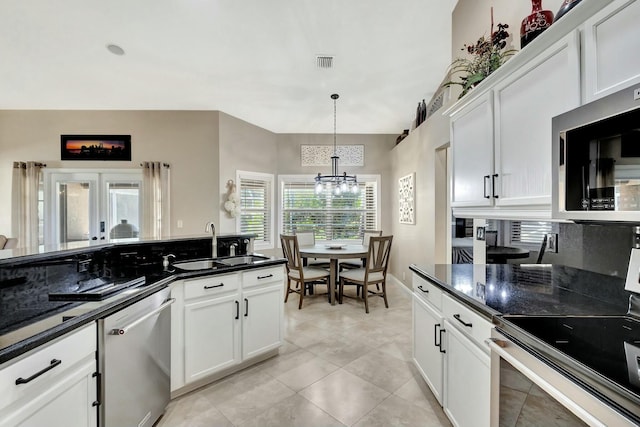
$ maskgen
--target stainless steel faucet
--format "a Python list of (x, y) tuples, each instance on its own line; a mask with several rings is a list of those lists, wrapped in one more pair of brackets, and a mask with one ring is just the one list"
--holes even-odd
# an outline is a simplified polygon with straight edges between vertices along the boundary
[(236, 243), (234, 243), (230, 245), (230, 256), (236, 256), (236, 249), (238, 246), (238, 244)]
[(217, 258), (217, 246), (216, 231), (215, 226), (213, 222), (207, 222), (205, 228), (205, 232), (211, 232), (212, 234), (212, 258)]

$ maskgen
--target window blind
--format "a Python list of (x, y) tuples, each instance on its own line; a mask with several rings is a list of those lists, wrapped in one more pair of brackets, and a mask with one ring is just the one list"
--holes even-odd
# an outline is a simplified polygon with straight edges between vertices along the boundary
[(239, 220), (241, 233), (249, 233), (256, 234), (255, 243), (272, 243), (271, 214), (271, 181), (266, 179), (249, 178), (240, 176), (240, 208), (241, 212)]
[(539, 245), (541, 244), (545, 234), (552, 232), (552, 223), (543, 221), (511, 221), (511, 243), (517, 243), (535, 245)]
[(315, 182), (299, 180), (286, 180), (282, 182), (282, 233), (295, 233), (296, 229), (314, 230), (316, 239), (321, 241), (325, 240), (358, 241), (362, 239), (363, 231), (376, 229), (378, 221), (377, 182), (359, 182), (359, 192), (355, 194), (328, 195), (315, 193)]

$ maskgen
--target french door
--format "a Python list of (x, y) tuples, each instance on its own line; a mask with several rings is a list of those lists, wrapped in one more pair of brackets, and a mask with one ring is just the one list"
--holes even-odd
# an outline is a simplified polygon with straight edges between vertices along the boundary
[(45, 180), (45, 199), (44, 203), (45, 217), (45, 245), (54, 245), (90, 241), (102, 241), (127, 238), (137, 238), (142, 227), (141, 221), (142, 215), (142, 173), (138, 170), (130, 170), (112, 172), (58, 171), (48, 171)]

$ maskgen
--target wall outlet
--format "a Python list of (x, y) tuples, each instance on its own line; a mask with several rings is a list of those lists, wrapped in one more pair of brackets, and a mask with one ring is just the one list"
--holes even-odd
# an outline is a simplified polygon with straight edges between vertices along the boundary
[(558, 234), (556, 233), (551, 233), (547, 234), (547, 245), (546, 250), (547, 252), (558, 253)]
[(181, 220), (177, 220), (177, 227), (178, 229), (183, 228), (183, 221)]
[(635, 90), (634, 88), (634, 100), (636, 100), (640, 99), (640, 88), (636, 88)]
[(404, 283), (405, 279), (405, 273), (403, 270), (402, 275), (402, 280)]

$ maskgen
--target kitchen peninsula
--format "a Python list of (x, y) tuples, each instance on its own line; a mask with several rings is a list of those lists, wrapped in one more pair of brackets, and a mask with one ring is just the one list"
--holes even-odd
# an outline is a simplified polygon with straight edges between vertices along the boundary
[[(211, 238), (196, 237), (148, 242), (115, 243), (0, 259), (0, 372), (2, 396), (0, 403), (0, 425), (14, 425), (22, 420), (58, 420), (53, 425), (96, 425), (99, 414), (103, 420), (109, 408), (120, 407), (116, 397), (125, 389), (112, 391), (113, 377), (106, 368), (105, 345), (112, 336), (128, 337), (139, 333), (143, 321), (160, 317), (160, 311), (170, 307), (172, 316), (150, 328), (147, 336), (155, 337), (142, 357), (150, 358), (143, 364), (156, 366), (166, 374), (166, 393), (180, 394), (275, 354), (283, 341), (282, 318), (283, 259), (245, 256), (247, 252), (238, 252), (236, 257), (223, 256), (212, 269), (182, 270), (163, 264), (166, 255), (172, 254), (179, 261), (211, 257)], [(212, 339), (216, 353), (211, 353), (211, 344), (198, 339), (199, 329), (211, 326), (208, 316), (217, 316), (228, 311), (231, 320), (218, 326)], [(119, 315), (159, 295), (161, 291), (166, 293), (157, 309), (127, 317)], [(205, 372), (194, 378), (181, 377), (179, 383), (174, 382), (174, 371), (190, 372), (196, 370)], [(225, 239), (251, 240), (249, 235), (218, 236), (219, 245), (224, 247)], [(102, 321), (109, 318), (120, 319), (116, 329), (100, 327)], [(128, 346), (128, 364), (135, 366), (136, 346)], [(168, 352), (165, 359), (160, 359), (158, 347), (165, 340)], [(158, 413), (142, 412), (136, 422), (142, 422), (144, 417), (157, 419)], [(199, 321), (208, 322), (202, 325), (188, 323), (195, 313)], [(201, 307), (215, 307), (223, 310), (200, 310)], [(178, 337), (169, 335), (173, 330), (180, 330)], [(224, 357), (225, 365), (221, 366), (217, 357)], [(221, 317), (213, 317), (214, 324)]]
[[(623, 279), (573, 268), (553, 265), (460, 265), (412, 265), (414, 294), (414, 362), (450, 418), (458, 423), (465, 424), (475, 417), (475, 425), (495, 425), (506, 417), (499, 402), (506, 397), (500, 393), (502, 367), (500, 358), (513, 359), (508, 353), (503, 356), (501, 350), (515, 349), (525, 355), (521, 367), (535, 383), (558, 385), (539, 375), (538, 367), (548, 368), (559, 382), (569, 382), (589, 404), (569, 408), (580, 420), (570, 414), (578, 425), (610, 425), (612, 418), (617, 425), (637, 425), (640, 421), (640, 384), (638, 380), (636, 354), (640, 340), (640, 328), (637, 316), (627, 313), (631, 293), (625, 291)], [(552, 394), (554, 399), (566, 406), (577, 399)], [(494, 348), (501, 352), (499, 358)]]

